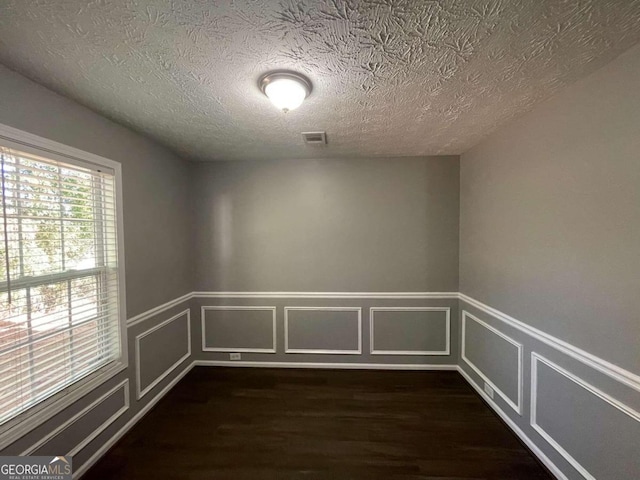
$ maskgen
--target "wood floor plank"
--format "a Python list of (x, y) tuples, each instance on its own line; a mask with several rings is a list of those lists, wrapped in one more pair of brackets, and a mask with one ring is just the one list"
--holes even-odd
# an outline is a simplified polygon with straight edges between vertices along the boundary
[(261, 369), (196, 367), (181, 382), (82, 478), (87, 480), (130, 479), (309, 480), (331, 479), (358, 480), (390, 479), (395, 480), (546, 479), (553, 478), (456, 372), (433, 372)]

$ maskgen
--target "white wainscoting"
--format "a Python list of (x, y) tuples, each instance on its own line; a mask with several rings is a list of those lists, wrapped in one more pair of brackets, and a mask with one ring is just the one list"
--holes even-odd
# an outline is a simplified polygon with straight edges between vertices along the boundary
[[(276, 306), (201, 306), (202, 350), (208, 352), (227, 352), (250, 353), (276, 353), (277, 349), (277, 345)], [(206, 344), (206, 330), (205, 311), (271, 311), (272, 333), (272, 347), (264, 349), (260, 348), (219, 347), (208, 347)]]
[(569, 463), (587, 480), (596, 480), (596, 478), (585, 469), (568, 451), (537, 423), (538, 387), (538, 365), (541, 363), (561, 374), (590, 393), (596, 396), (628, 416), (636, 422), (640, 422), (640, 413), (623, 403), (585, 381), (576, 375), (561, 367), (555, 363), (532, 351), (531, 358), (531, 398), (530, 421), (531, 427), (555, 449)]
[[(450, 307), (371, 307), (369, 316), (370, 336), (370, 355), (419, 355), (428, 356), (435, 355), (446, 356), (450, 355), (451, 333)], [(440, 351), (420, 351), (398, 350), (375, 350), (375, 311), (401, 312), (405, 311), (420, 312), (425, 312), (438, 311), (445, 312), (445, 349)]]
[[(190, 308), (181, 312), (140, 334), (135, 337), (135, 358), (136, 380), (136, 385), (137, 399), (139, 400), (169, 375), (181, 364), (186, 360), (191, 357), (191, 323)], [(187, 322), (187, 352), (181, 357), (157, 378), (150, 384), (143, 389), (141, 387), (140, 356), (140, 343), (141, 339), (147, 336), (180, 318), (185, 318)]]
[(640, 392), (640, 376), (621, 367), (583, 350), (569, 343), (531, 326), (519, 320), (462, 293), (459, 293), (459, 299), (471, 305), (498, 320), (518, 330), (523, 332), (541, 342), (552, 347), (565, 354), (633, 389)]
[[(495, 319), (526, 334), (534, 340), (538, 341), (612, 379), (636, 391), (640, 391), (640, 376), (633, 373), (530, 326), (525, 323), (514, 318), (465, 295), (460, 293), (460, 299), (485, 313)], [(586, 479), (595, 479), (592, 475), (554, 439), (537, 423), (536, 412), (538, 405), (538, 367), (540, 363), (544, 364), (565, 376), (592, 394), (600, 398), (626, 414), (635, 421), (640, 421), (640, 413), (578, 377), (564, 368), (532, 351), (531, 358), (531, 380), (529, 422), (532, 429), (546, 442), (573, 468)], [(532, 440), (519, 428), (463, 369), (459, 366), (459, 371), (484, 399), (522, 439), (542, 462), (549, 468), (556, 477), (563, 480), (567, 479), (566, 475), (542, 452), (541, 447)], [(462, 340), (464, 350), (464, 313), (463, 309)], [(462, 360), (468, 363), (463, 356)], [(472, 316), (467, 312), (467, 316)]]
[[(485, 382), (492, 387), (495, 392), (518, 414), (522, 416), (523, 378), (523, 349), (522, 345), (511, 338), (485, 322), (479, 319), (465, 310), (462, 311), (461, 342), (461, 359)], [(517, 352), (517, 401), (515, 402), (507, 395), (477, 366), (466, 356), (466, 324), (468, 318), (474, 321), (492, 333), (516, 347)]]
[[(196, 298), (236, 298), (259, 299), (272, 298), (285, 299), (290, 298), (313, 299), (386, 299), (394, 300), (437, 299), (459, 299), (480, 310), (494, 318), (569, 356), (635, 390), (640, 392), (640, 376), (531, 326), (462, 293), (454, 292), (192, 292), (130, 319), (128, 326), (137, 324), (185, 301)], [(506, 412), (501, 409), (459, 365), (421, 364), (410, 365), (404, 364), (317, 363), (305, 362), (247, 362), (204, 360), (199, 360), (189, 364), (181, 371), (115, 434), (96, 451), (88, 460), (75, 471), (74, 478), (79, 478), (196, 365), (247, 367), (310, 368), (386, 369), (445, 370), (457, 370), (477, 392), (496, 412), (558, 479), (567, 480), (566, 476), (546, 455), (539, 446), (531, 440)], [(171, 372), (164, 374), (165, 379)]]
[[(362, 307), (330, 307), (288, 306), (284, 308), (284, 326), (285, 348), (285, 353), (326, 354), (337, 354), (360, 355), (362, 352)], [(289, 311), (330, 311), (353, 312), (357, 312), (358, 335), (357, 348), (352, 350), (314, 349), (295, 349), (289, 348)]]
[(100, 404), (120, 390), (124, 390), (124, 399), (123, 406), (115, 412), (90, 435), (72, 449), (68, 454), (72, 456), (76, 454), (128, 410), (130, 406), (130, 402), (129, 379), (125, 379), (85, 407), (21, 453), (20, 456), (27, 456), (32, 454), (79, 420), (100, 405)]

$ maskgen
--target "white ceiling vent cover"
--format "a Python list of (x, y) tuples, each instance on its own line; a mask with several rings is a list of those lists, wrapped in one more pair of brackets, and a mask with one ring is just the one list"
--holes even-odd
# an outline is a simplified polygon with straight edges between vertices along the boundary
[(323, 131), (319, 132), (302, 132), (302, 136), (305, 144), (312, 145), (325, 145), (327, 142), (326, 137), (326, 133)]

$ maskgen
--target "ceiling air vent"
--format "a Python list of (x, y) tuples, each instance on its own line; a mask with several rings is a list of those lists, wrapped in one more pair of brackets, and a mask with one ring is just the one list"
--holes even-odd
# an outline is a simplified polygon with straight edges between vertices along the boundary
[(326, 133), (322, 131), (323, 132), (303, 132), (302, 135), (304, 142), (309, 145), (324, 145), (327, 143), (326, 138)]

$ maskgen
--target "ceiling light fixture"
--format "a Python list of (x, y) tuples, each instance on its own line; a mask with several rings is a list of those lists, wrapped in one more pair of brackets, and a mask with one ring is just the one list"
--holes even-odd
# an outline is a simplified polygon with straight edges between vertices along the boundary
[(306, 97), (311, 93), (312, 85), (308, 78), (298, 73), (287, 71), (274, 71), (266, 74), (259, 79), (259, 86), (261, 90), (271, 101), (274, 105), (285, 113), (300, 106)]

